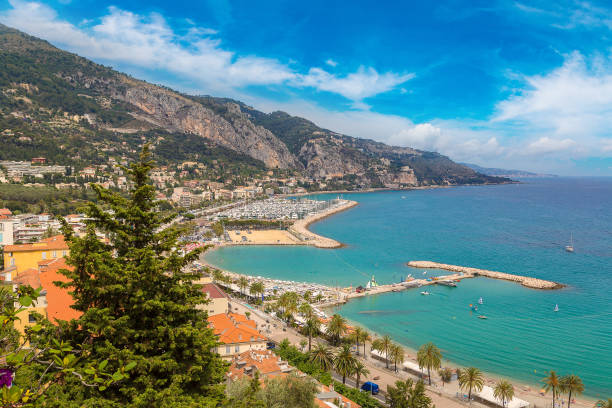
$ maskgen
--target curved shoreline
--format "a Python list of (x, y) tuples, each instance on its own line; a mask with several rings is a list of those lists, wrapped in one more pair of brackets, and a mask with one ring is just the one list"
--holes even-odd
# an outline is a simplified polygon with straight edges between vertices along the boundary
[(332, 215), (349, 209), (358, 205), (358, 202), (349, 200), (345, 200), (345, 203), (337, 207), (334, 207), (320, 213), (318, 213), (295, 222), (288, 230), (290, 232), (300, 239), (304, 245), (311, 245), (319, 248), (332, 249), (344, 247), (345, 245), (331, 238), (324, 237), (313, 232), (308, 229), (309, 226), (314, 223)]

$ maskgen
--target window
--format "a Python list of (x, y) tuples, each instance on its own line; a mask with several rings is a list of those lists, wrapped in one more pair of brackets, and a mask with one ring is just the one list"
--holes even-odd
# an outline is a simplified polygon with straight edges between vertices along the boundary
[(11, 266), (15, 266), (15, 259), (13, 258), (11, 258), (10, 263)]
[(47, 256), (46, 252), (42, 252), (42, 258), (44, 261), (47, 257)]
[(235, 352), (238, 353), (239, 353), (240, 349), (240, 347), (241, 346), (237, 345), (235, 347)]
[(29, 314), (28, 319), (29, 323), (36, 323), (36, 321), (35, 317), (31, 314)]
[[(3, 242), (3, 233), (0, 233), (0, 243)], [(1, 227), (3, 225), (1, 224), (0, 224)]]
[(230, 354), (231, 352), (231, 346), (227, 345), (229, 346), (226, 346), (226, 354)]
[(67, 251), (65, 250), (63, 250), (62, 253), (62, 257), (65, 257), (67, 255)]
[(52, 256), (53, 258), (57, 258), (57, 251), (53, 251), (52, 254)]

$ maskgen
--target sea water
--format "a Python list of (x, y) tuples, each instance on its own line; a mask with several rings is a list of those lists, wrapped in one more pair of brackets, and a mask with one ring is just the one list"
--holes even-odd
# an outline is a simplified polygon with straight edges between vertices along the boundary
[[(556, 370), (558, 374), (577, 374), (584, 380), (587, 395), (598, 398), (612, 396), (612, 178), (551, 178), (525, 180), (520, 184), (358, 194), (344, 194), (345, 198), (359, 201), (358, 206), (312, 225), (312, 231), (347, 244), (345, 248), (332, 250), (307, 247), (254, 246), (226, 247), (207, 254), (207, 261), (221, 268), (241, 273), (291, 280), (318, 282), (341, 287), (364, 285), (374, 275), (379, 284), (398, 282), (410, 274), (418, 278), (434, 275), (436, 271), (408, 268), (405, 263), (411, 260), (424, 260), (494, 270), (556, 281), (568, 285), (563, 290), (543, 291), (525, 288), (516, 283), (482, 278), (464, 280), (455, 288), (429, 286), (430, 296), (422, 296), (419, 289), (354, 299), (338, 309), (341, 314), (379, 334), (387, 334), (401, 344), (414, 348), (431, 340), (443, 351), (445, 358), (459, 365), (473, 365), (487, 372), (516, 379), (539, 387), (548, 370)], [(470, 304), (476, 304), (481, 296), (484, 301), (477, 312), (471, 312)], [(575, 253), (564, 251), (572, 234)], [(477, 315), (486, 315), (488, 320), (478, 319)], [(560, 311), (553, 312), (557, 303)]]

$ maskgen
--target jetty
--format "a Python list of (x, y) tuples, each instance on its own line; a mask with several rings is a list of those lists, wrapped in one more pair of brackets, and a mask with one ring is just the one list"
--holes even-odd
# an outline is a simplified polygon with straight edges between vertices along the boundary
[(330, 249), (335, 248), (339, 248), (343, 246), (343, 244), (333, 239), (322, 236), (314, 233), (308, 229), (308, 226), (313, 223), (329, 216), (356, 206), (359, 203), (349, 200), (337, 200), (337, 204), (323, 211), (311, 215), (303, 219), (295, 221), (293, 225), (288, 228), (287, 230), (301, 240), (301, 244), (314, 246), (318, 248), (326, 248)]
[(460, 278), (458, 279), (469, 278), (479, 276), (484, 276), (489, 278), (498, 279), (516, 282), (526, 287), (536, 289), (550, 290), (563, 288), (565, 285), (556, 282), (518, 275), (511, 274), (500, 272), (461, 266), (440, 263), (429, 261), (411, 261), (407, 263), (407, 265), (414, 268), (437, 269), (447, 270), (462, 275), (452, 278)]

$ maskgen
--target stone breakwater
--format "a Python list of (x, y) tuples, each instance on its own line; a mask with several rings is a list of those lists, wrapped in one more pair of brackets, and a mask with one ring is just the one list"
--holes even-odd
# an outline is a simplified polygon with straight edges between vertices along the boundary
[(310, 245), (320, 248), (339, 248), (343, 246), (343, 244), (333, 239), (321, 236), (308, 230), (308, 226), (315, 222), (334, 214), (356, 206), (358, 203), (354, 201), (346, 200), (340, 204), (321, 212), (297, 221), (291, 226), (288, 230), (302, 241), (303, 244)]
[(441, 269), (463, 274), (469, 276), (463, 276), (467, 277), (483, 276), (491, 278), (511, 281), (519, 283), (526, 287), (536, 289), (559, 289), (565, 286), (565, 285), (556, 282), (500, 272), (467, 267), (439, 263), (428, 261), (410, 261), (406, 265), (416, 268), (437, 269)]

